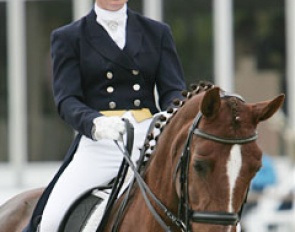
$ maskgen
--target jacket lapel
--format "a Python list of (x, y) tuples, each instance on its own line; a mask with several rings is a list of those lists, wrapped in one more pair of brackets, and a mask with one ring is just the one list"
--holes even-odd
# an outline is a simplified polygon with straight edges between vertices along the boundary
[[(127, 53), (123, 51), (118, 47), (101, 25), (96, 22), (96, 15), (93, 9), (90, 14), (86, 16), (86, 23), (84, 32), (87, 39), (93, 48), (99, 53), (103, 56), (115, 63), (126, 68), (131, 69), (138, 69), (133, 61), (127, 54), (130, 54), (128, 49)], [(132, 45), (132, 41), (128, 41), (129, 37), (127, 39), (125, 48), (129, 47), (130, 42)], [(129, 29), (126, 36), (130, 37), (134, 33), (132, 29), (129, 35)], [(133, 46), (130, 46), (131, 48), (130, 52), (133, 53), (135, 52)]]
[(142, 43), (142, 38), (143, 32), (142, 34), (142, 29), (135, 18), (135, 14), (130, 10), (128, 8), (127, 14), (128, 12), (127, 31), (126, 45), (124, 49), (127, 52), (129, 56), (133, 58), (139, 51)]

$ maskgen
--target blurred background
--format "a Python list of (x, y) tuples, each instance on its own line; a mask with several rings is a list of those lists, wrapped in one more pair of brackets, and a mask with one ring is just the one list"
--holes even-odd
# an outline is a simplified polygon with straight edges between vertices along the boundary
[[(259, 144), (264, 152), (263, 168), (253, 181), (245, 207), (242, 222), (243, 230), (249, 232), (295, 232), (295, 211), (294, 207), (295, 181), (295, 28), (295, 0), (184, 0), (129, 0), (129, 7), (149, 17), (168, 23), (171, 27), (188, 84), (204, 80), (212, 81), (226, 90), (239, 93), (249, 102), (263, 101), (274, 97), (280, 93), (285, 93), (287, 98), (283, 107), (271, 121), (262, 123), (259, 127)], [(58, 117), (52, 98), (51, 86), (50, 34), (53, 29), (76, 20), (90, 11), (93, 6), (93, 0), (0, 0), (0, 177), (0, 203), (25, 190), (45, 186), (58, 168), (74, 135), (72, 130)]]

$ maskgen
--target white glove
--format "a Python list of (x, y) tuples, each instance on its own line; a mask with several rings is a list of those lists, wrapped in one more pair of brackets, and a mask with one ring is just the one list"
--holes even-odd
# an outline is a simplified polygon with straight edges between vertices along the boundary
[(93, 120), (93, 131), (92, 135), (94, 140), (105, 139), (117, 140), (122, 141), (123, 139), (123, 134), (124, 134), (126, 130), (124, 121), (119, 117), (117, 116), (100, 116), (102, 117), (98, 117)]

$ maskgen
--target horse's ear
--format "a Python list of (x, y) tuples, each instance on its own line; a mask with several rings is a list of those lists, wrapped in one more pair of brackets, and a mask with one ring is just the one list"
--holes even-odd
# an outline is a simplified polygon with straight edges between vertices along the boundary
[(218, 87), (214, 87), (214, 88), (207, 90), (202, 100), (201, 107), (200, 105), (200, 110), (205, 117), (210, 118), (214, 117), (218, 112), (221, 104), (220, 94), (220, 90)]
[(263, 102), (260, 102), (253, 105), (254, 113), (255, 117), (257, 121), (258, 122), (266, 120), (273, 116), (276, 112), (282, 105), (284, 101), (285, 97), (285, 96), (283, 93), (272, 100)]

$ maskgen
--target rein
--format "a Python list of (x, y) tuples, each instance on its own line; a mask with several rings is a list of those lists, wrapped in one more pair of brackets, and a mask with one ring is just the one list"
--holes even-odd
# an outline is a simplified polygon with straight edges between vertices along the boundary
[[(107, 221), (107, 220), (110, 214), (114, 204), (122, 187), (124, 183), (125, 178), (128, 171), (128, 166), (129, 166), (125, 158), (122, 162), (122, 163), (118, 172), (117, 178), (116, 178), (114, 183), (113, 184), (113, 188), (106, 206), (105, 212), (102, 219), (97, 231), (103, 231), (106, 225)], [(127, 140), (126, 145), (124, 143), (124, 150), (126, 155), (128, 155), (129, 159), (130, 159), (132, 152), (134, 141), (134, 129), (133, 125), (129, 122), (129, 120), (124, 118), (123, 120), (125, 123), (126, 132), (127, 136)]]
[[(176, 226), (180, 228), (182, 232), (186, 232), (187, 231), (185, 226), (181, 219), (178, 218), (157, 198), (143, 179), (138, 170), (139, 170), (140, 167), (137, 169), (131, 159), (129, 153), (126, 149), (122, 149), (120, 145), (119, 146), (118, 141), (114, 141), (115, 143), (121, 151), (123, 155), (125, 160), (128, 164), (132, 171), (133, 171), (135, 180), (136, 180), (141, 192), (146, 204), (152, 214), (156, 220), (161, 226), (165, 232), (172, 232), (170, 228), (164, 221), (153, 206), (149, 197), (157, 204), (165, 214)], [(157, 121), (158, 121), (159, 117), (155, 117), (152, 122), (149, 131), (151, 131)], [(144, 158), (144, 152), (141, 152), (140, 162), (142, 163)], [(118, 225), (116, 222), (115, 226), (112, 231), (117, 231), (118, 229)], [(130, 182), (133, 183), (134, 181)], [(122, 208), (121, 213), (123, 210)], [(131, 183), (130, 186), (132, 185)]]

